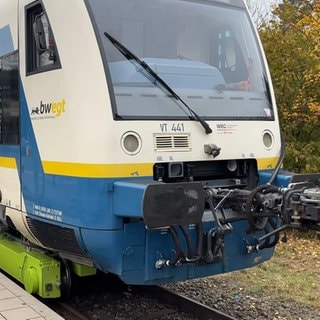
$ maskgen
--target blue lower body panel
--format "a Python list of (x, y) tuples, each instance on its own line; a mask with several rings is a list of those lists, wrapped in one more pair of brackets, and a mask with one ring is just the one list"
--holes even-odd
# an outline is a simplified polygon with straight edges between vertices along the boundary
[[(254, 237), (245, 235), (249, 224), (245, 221), (233, 222), (233, 231), (225, 235), (224, 240), (223, 256), (221, 260), (213, 263), (208, 264), (203, 261), (192, 263), (184, 263), (156, 268), (156, 262), (162, 260), (170, 260), (175, 254), (175, 244), (170, 234), (167, 229), (157, 230), (146, 230), (144, 223), (130, 223), (124, 225), (124, 230), (119, 231), (81, 230), (83, 240), (91, 254), (94, 262), (97, 267), (107, 272), (111, 272), (117, 274), (126, 284), (149, 285), (154, 285), (203, 277), (229, 272), (254, 266), (272, 257), (273, 253), (273, 248), (247, 254), (246, 244), (254, 241)], [(194, 245), (197, 240), (197, 233), (194, 225), (190, 225), (188, 229)], [(181, 244), (186, 251), (186, 245), (183, 237), (180, 233)], [(207, 222), (204, 227), (208, 229), (212, 227), (212, 223)]]

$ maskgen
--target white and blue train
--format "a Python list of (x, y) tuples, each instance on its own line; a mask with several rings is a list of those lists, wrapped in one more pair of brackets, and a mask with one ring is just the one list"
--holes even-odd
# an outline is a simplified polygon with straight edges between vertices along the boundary
[[(280, 231), (290, 226), (318, 228), (319, 212), (314, 207), (318, 201), (317, 183), (305, 182), (305, 178), (279, 171), (284, 154), (275, 99), (264, 53), (245, 6), (240, 0), (0, 0), (0, 268), (11, 274), (23, 283), (28, 291), (46, 297), (57, 297), (69, 290), (71, 273), (86, 275), (97, 269), (115, 274), (128, 284), (157, 284), (208, 276), (254, 266), (270, 258)], [(307, 193), (301, 191), (300, 185), (307, 186)]]

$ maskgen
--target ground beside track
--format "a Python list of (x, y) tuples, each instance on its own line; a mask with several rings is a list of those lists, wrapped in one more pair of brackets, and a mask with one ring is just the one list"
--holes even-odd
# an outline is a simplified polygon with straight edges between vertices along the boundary
[(169, 286), (179, 292), (185, 294), (202, 302), (243, 320), (320, 320), (320, 233), (311, 233), (303, 235), (291, 231), (287, 236), (287, 243), (281, 243), (277, 246), (275, 256), (269, 261), (257, 267), (201, 280), (195, 280)]

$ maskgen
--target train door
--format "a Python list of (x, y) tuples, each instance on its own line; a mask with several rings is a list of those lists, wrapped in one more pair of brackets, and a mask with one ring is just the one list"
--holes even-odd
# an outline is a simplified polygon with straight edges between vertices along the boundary
[(43, 1), (19, 0), (19, 24), (20, 66), (21, 82), (22, 86), (21, 91), (21, 134), (22, 138), (21, 143), (21, 156), (22, 170), (21, 179), (23, 199), (27, 213), (42, 216), (46, 214), (45, 210), (39, 209), (45, 207), (43, 200), (45, 197), (46, 188), (42, 160), (43, 153), (50, 148), (50, 140), (54, 134), (54, 130), (50, 130), (50, 102), (56, 91), (58, 81), (55, 81), (52, 71), (61, 68), (55, 50), (54, 42), (47, 15), (43, 6)]

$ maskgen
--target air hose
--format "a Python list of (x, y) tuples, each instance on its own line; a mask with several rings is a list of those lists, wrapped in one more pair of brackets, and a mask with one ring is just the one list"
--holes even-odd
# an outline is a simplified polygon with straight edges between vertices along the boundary
[[(274, 239), (270, 242), (270, 238), (267, 238), (263, 244), (261, 245), (259, 245), (259, 250), (261, 250), (267, 248), (271, 248), (275, 246), (278, 242), (280, 237), (279, 238), (279, 233), (277, 233), (274, 235)], [(270, 219), (269, 217), (268, 222), (272, 228), (272, 231), (277, 229), (277, 226), (275, 222), (271, 217)], [(268, 235), (269, 231), (266, 225), (265, 232), (266, 235), (267, 233)]]
[(284, 136), (280, 130), (281, 145), (280, 156), (274, 171), (269, 180), (266, 184), (261, 185), (252, 190), (247, 199), (246, 204), (246, 212), (248, 217), (248, 221), (250, 225), (252, 231), (259, 231), (264, 230), (268, 221), (268, 217), (263, 217), (259, 218), (254, 215), (255, 211), (253, 207), (259, 208), (259, 202), (258, 204), (257, 194), (262, 192), (267, 193), (276, 191), (278, 188), (272, 185), (279, 171), (284, 160), (286, 150)]
[(169, 229), (169, 233), (170, 233), (175, 244), (176, 249), (175, 256), (170, 260), (168, 264), (171, 265), (176, 265), (179, 261), (180, 259), (185, 258), (185, 255), (181, 247), (179, 237), (175, 228), (171, 226)]
[[(198, 223), (196, 226), (197, 230), (197, 246), (195, 254), (193, 254), (192, 244), (190, 236), (184, 227), (181, 226), (182, 230), (187, 242), (188, 250), (188, 254), (186, 258), (186, 262), (188, 263), (192, 263), (197, 262), (201, 259), (202, 255), (203, 245), (203, 234), (202, 223)], [(183, 230), (184, 228), (185, 232)], [(190, 239), (190, 243), (189, 241)]]
[(196, 225), (197, 229), (197, 246), (195, 254), (193, 252), (193, 247), (191, 238), (185, 226), (179, 226), (180, 229), (186, 240), (187, 247), (188, 251), (187, 256), (182, 248), (178, 233), (175, 227), (170, 226), (169, 231), (171, 235), (175, 245), (176, 251), (174, 257), (168, 261), (168, 265), (176, 265), (180, 261), (188, 263), (192, 263), (196, 262), (200, 260), (202, 256), (203, 242), (203, 235), (202, 224), (200, 223)]
[(280, 131), (281, 148), (280, 152), (280, 156), (278, 160), (277, 164), (274, 171), (267, 184), (271, 185), (274, 181), (277, 175), (278, 174), (285, 157), (286, 152), (286, 148), (284, 135), (282, 131)]

